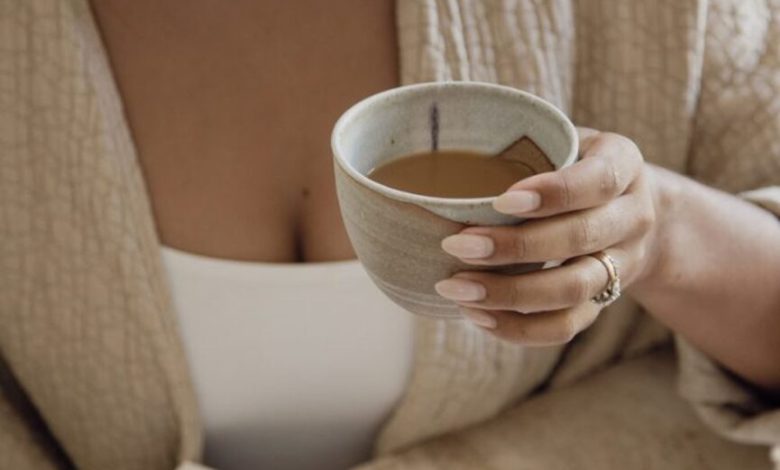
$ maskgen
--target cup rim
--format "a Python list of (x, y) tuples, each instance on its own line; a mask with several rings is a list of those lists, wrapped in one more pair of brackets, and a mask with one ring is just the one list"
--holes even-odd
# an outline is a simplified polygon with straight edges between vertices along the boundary
[(331, 136), (331, 149), (335, 160), (340, 168), (359, 183), (379, 193), (400, 201), (417, 204), (444, 205), (451, 207), (458, 207), (491, 204), (499, 195), (476, 198), (450, 198), (424, 195), (400, 190), (377, 182), (356, 170), (344, 157), (337, 138), (343, 133), (343, 128), (365, 109), (386, 98), (398, 94), (429, 89), (452, 88), (460, 88), (481, 89), (517, 95), (535, 104), (541, 108), (557, 117), (564, 127), (564, 132), (573, 142), (569, 153), (562, 164), (556, 170), (572, 164), (578, 157), (578, 139), (575, 126), (567, 116), (555, 105), (531, 93), (512, 87), (486, 82), (449, 81), (451, 82), (426, 82), (400, 86), (383, 91), (365, 98), (353, 105), (342, 114), (335, 124)]

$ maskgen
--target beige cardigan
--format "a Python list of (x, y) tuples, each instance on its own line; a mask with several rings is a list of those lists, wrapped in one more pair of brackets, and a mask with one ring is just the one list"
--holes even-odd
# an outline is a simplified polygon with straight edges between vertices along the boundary
[[(45, 469), (75, 467), (82, 470), (168, 470), (199, 457), (201, 438), (196, 403), (161, 268), (158, 241), (134, 147), (107, 60), (86, 0), (0, 0), (0, 469)], [(497, 82), (529, 90), (557, 104), (582, 125), (624, 133), (637, 141), (647, 159), (731, 192), (758, 190), (749, 197), (780, 214), (780, 173), (780, 0), (397, 0), (401, 81), (470, 80)], [(376, 440), (379, 459), (364, 468), (635, 468), (632, 451), (640, 452), (645, 468), (715, 468), (719, 463), (752, 462), (747, 468), (768, 468), (766, 447), (748, 447), (722, 441), (702, 428), (672, 391), (671, 355), (661, 352), (635, 358), (669, 338), (666, 332), (624, 298), (567, 348), (528, 349), (499, 342), (464, 323), (417, 320), (416, 362), (408, 391)], [(705, 421), (734, 440), (768, 445), (780, 443), (780, 412), (679, 340), (682, 391)], [(517, 406), (523, 399), (544, 384), (551, 390)], [(601, 466), (578, 464), (584, 451)], [(594, 372), (620, 359), (621, 363), (605, 372)]]

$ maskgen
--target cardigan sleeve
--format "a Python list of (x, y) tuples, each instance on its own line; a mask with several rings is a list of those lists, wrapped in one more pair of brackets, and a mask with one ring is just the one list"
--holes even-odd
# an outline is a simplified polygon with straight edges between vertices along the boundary
[(623, 362), (564, 387), (545, 391), (483, 423), (460, 431), (456, 431), (362, 465), (354, 470), (464, 470), (478, 468), (505, 470), (548, 468), (560, 469), (591, 468), (614, 470), (629, 468), (663, 468), (669, 470), (704, 468), (715, 470), (741, 468), (771, 468), (766, 447), (741, 445), (712, 432), (696, 415), (689, 405), (674, 389), (677, 367), (672, 348), (666, 347)]

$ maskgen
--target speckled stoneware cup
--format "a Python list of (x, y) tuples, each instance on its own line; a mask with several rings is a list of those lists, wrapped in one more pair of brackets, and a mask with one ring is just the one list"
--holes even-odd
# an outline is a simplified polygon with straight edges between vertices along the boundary
[[(523, 136), (531, 138), (546, 154), (558, 170), (572, 163), (577, 159), (578, 141), (574, 126), (561, 111), (551, 104), (535, 96), (512, 88), (483, 83), (451, 82), (410, 85), (386, 91), (361, 101), (345, 112), (335, 125), (332, 136), (336, 182), (340, 207), (347, 231), (358, 257), (378, 287), (396, 303), (413, 313), (443, 317), (460, 317), (456, 304), (439, 296), (434, 289), (435, 283), (459, 271), (476, 268), (463, 264), (443, 251), (440, 245), (442, 239), (461, 230), (466, 225), (503, 225), (520, 223), (521, 219), (500, 214), (492, 208), (493, 197), (465, 199), (431, 197), (397, 190), (370, 180), (366, 175), (377, 166), (406, 155), (436, 149), (471, 150), (493, 156)], [(541, 266), (517, 265), (505, 268), (504, 272), (524, 272)]]

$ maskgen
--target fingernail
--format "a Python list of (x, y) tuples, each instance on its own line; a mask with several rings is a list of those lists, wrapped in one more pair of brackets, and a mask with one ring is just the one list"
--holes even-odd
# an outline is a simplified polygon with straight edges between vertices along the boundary
[(441, 243), (442, 249), (451, 255), (462, 258), (484, 258), (490, 256), (494, 250), (493, 240), (489, 237), (469, 234), (458, 234), (444, 238)]
[(537, 192), (524, 190), (513, 190), (505, 193), (497, 197), (493, 202), (493, 206), (496, 211), (507, 214), (520, 214), (536, 210), (541, 206), (541, 197)]
[(484, 311), (475, 309), (467, 309), (463, 308), (461, 311), (469, 320), (478, 326), (489, 329), (493, 329), (496, 328), (497, 324), (496, 318), (489, 314)]
[(441, 296), (451, 300), (460, 301), (478, 301), (484, 299), (486, 295), (486, 291), (484, 286), (478, 283), (463, 279), (446, 279), (435, 284), (435, 289)]

